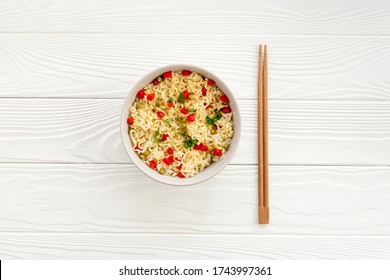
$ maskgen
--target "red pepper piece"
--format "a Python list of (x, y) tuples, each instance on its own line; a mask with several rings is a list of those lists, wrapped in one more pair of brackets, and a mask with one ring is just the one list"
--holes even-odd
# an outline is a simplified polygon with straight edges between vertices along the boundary
[(143, 99), (145, 95), (145, 93), (144, 89), (142, 89), (138, 91), (137, 96), (139, 99)]
[(183, 76), (189, 76), (192, 72), (188, 70), (182, 70), (182, 72), (181, 72)]
[(228, 97), (226, 96), (228, 95), (221, 95), (220, 97), (220, 101), (227, 103), (231, 102), (230, 101)]
[(174, 102), (168, 102), (168, 107), (173, 107), (174, 106)]
[(204, 86), (202, 89), (202, 95), (205, 96), (206, 96), (207, 92), (207, 90)]
[(179, 178), (185, 178), (185, 176), (180, 172), (178, 172), (177, 175)]
[(147, 95), (147, 100), (152, 101), (154, 100), (155, 96), (155, 94), (153, 93), (151, 93)]
[(188, 109), (184, 108), (180, 109), (180, 112), (184, 114), (187, 114), (188, 113)]
[(140, 150), (140, 148), (138, 144), (136, 144), (136, 147), (135, 145), (134, 150)]
[(132, 125), (134, 123), (134, 119), (131, 117), (130, 116), (127, 120), (127, 124)]
[(205, 109), (213, 108), (212, 107), (212, 105), (210, 103), (208, 106), (207, 105)]
[(153, 160), (149, 162), (149, 164), (150, 168), (154, 169), (158, 166), (157, 165), (156, 161)]
[(184, 99), (187, 100), (190, 94), (188, 91), (189, 90), (185, 90), (183, 93), (184, 95)]
[(181, 170), (183, 166), (181, 163), (178, 167), (178, 170)]
[(157, 114), (158, 118), (163, 118), (165, 115), (163, 112), (159, 111), (155, 114)]
[(173, 149), (172, 148), (168, 148), (167, 151), (168, 154), (173, 154)]
[(155, 79), (152, 81), (153, 85), (158, 85), (159, 83), (157, 79)]
[(162, 160), (165, 164), (169, 166), (170, 164), (171, 166), (171, 160), (170, 162), (169, 158), (165, 157), (167, 158), (163, 158)]
[(172, 163), (175, 161), (173, 156), (169, 156), (168, 158), (171, 164)]
[(161, 141), (166, 141), (169, 136), (168, 134), (163, 134), (162, 139), (161, 137)]
[(190, 122), (194, 122), (195, 120), (195, 116), (192, 114), (191, 114), (187, 117), (187, 121)]
[(194, 147), (195, 150), (200, 150), (201, 148), (201, 144), (196, 144)]
[(210, 79), (207, 81), (207, 85), (212, 86), (215, 84), (215, 81), (211, 79)]
[(213, 154), (216, 156), (221, 156), (222, 154), (222, 150), (216, 148), (214, 149), (213, 150)]
[(201, 145), (201, 150), (205, 152), (209, 151), (208, 150), (208, 147), (206, 145), (202, 144)]
[(228, 105), (227, 107), (221, 108), (221, 111), (224, 113), (230, 113), (231, 111), (231, 109)]
[(163, 75), (164, 79), (171, 78), (172, 78), (172, 71), (167, 71), (169, 72), (165, 72)]

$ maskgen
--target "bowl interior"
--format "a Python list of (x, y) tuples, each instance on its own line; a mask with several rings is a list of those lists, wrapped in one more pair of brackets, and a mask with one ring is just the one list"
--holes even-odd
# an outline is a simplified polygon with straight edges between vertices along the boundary
[[(237, 103), (232, 93), (223, 81), (215, 75), (208, 71), (195, 66), (183, 64), (178, 64), (176, 65), (171, 65), (159, 68), (152, 71), (140, 79), (132, 88), (125, 100), (122, 112), (121, 121), (121, 135), (124, 146), (130, 158), (133, 162), (140, 170), (153, 179), (162, 183), (173, 185), (182, 186), (196, 184), (204, 181), (218, 174), (230, 161), (237, 149), (239, 142), (241, 131), (241, 119)], [(214, 80), (221, 91), (228, 95), (230, 101), (230, 105), (233, 115), (233, 126), (234, 124), (232, 141), (225, 156), (222, 160), (212, 163), (202, 171), (190, 178), (181, 178), (170, 176), (162, 175), (152, 169), (140, 159), (132, 147), (131, 141), (128, 132), (127, 120), (129, 113), (129, 109), (135, 100), (138, 90), (145, 86), (158, 76), (167, 71), (179, 71), (181, 70), (189, 70), (200, 74)]]

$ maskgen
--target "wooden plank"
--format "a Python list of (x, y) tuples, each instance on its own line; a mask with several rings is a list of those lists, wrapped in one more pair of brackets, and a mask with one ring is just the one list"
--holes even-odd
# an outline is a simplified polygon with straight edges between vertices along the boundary
[[(119, 133), (119, 117), (123, 100), (111, 99), (103, 100), (91, 99), (23, 99), (2, 99), (0, 105), (0, 147), (0, 162), (47, 162), (104, 163), (126, 163), (130, 162), (124, 150)], [(342, 101), (284, 101), (274, 100), (269, 103), (269, 156), (270, 164), (333, 165), (390, 165), (390, 102)], [(242, 134), (241, 143), (232, 163), (237, 164), (256, 164), (257, 136), (256, 103), (251, 100), (240, 100), (239, 104), (242, 115)]]
[(390, 37), (315, 37), (261, 36), (191, 36), (153, 35), (153, 41), (149, 36), (127, 35), (0, 35), (0, 97), (51, 97), (122, 98), (126, 96), (132, 85), (148, 72), (159, 66), (176, 63), (188, 63), (206, 68), (220, 76), (231, 88), (236, 97), (240, 99), (256, 99), (257, 53), (259, 43), (267, 43), (269, 47), (269, 87), (270, 99), (363, 100), (390, 100)]
[(317, 236), (269, 236), (225, 235), (185, 235), (171, 234), (167, 235), (121, 234), (35, 234), (18, 233), (14, 234), (0, 234), (0, 259), (132, 259), (136, 260), (145, 259), (274, 259), (299, 259), (303, 260), (322, 259), (390, 259), (390, 237), (364, 237), (342, 236), (329, 237)]
[(59, 233), (64, 232), (137, 233), (141, 234), (158, 233), (173, 233), (200, 234), (205, 233), (271, 235), (301, 234), (324, 235), (390, 235), (390, 206), (388, 202), (390, 198), (390, 171), (384, 167), (270, 167), (270, 200), (271, 224), (261, 226), (257, 224), (257, 166), (229, 166), (217, 177), (199, 185), (183, 188), (156, 183), (143, 174), (133, 165), (112, 165), (13, 164), (0, 164), (0, 212), (1, 232), (40, 232)]
[(328, 34), (347, 35), (364, 34), (369, 35), (376, 34), (389, 35), (390, 19), (389, 5), (387, 1), (372, 1), (368, 4), (363, 0), (352, 0), (340, 2), (335, 0), (321, 2), (306, 0), (298, 3), (280, 0), (270, 2), (245, 0), (241, 1), (226, 1), (222, 3), (204, 0), (198, 0), (196, 4), (177, 0), (165, 2), (154, 0), (147, 0), (130, 4), (127, 0), (109, 1), (69, 0), (64, 3), (56, 2), (50, 3), (43, 0), (38, 0), (33, 2), (15, 1), (1, 1), (0, 10), (0, 32), (7, 33), (123, 33), (142, 34), (237, 34), (266, 35), (271, 34), (286, 35)]

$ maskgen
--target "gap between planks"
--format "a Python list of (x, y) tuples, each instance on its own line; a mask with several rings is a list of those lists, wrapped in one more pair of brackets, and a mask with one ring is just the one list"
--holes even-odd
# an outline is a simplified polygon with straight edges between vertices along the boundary
[[(209, 237), (216, 237), (220, 236), (231, 237), (256, 237), (256, 236), (276, 238), (284, 238), (288, 237), (299, 238), (335, 238), (339, 237), (362, 238), (375, 238), (390, 239), (390, 236), (382, 235), (360, 235), (338, 234), (274, 234), (260, 235), (256, 233), (189, 233), (165, 232), (112, 232), (108, 231), (90, 232), (66, 231), (32, 231), (28, 232), (24, 231), (0, 231), (0, 242), (2, 235), (16, 234), (15, 235), (50, 235), (50, 236), (57, 235), (76, 235), (80, 236), (97, 235), (105, 235), (128, 236), (135, 236), (139, 235), (148, 236), (186, 236)], [(260, 228), (265, 226), (259, 225)]]
[[(99, 32), (93, 33), (74, 33), (76, 32), (68, 33), (64, 33), (58, 32), (54, 33), (30, 32), (13, 32), (15, 33), (0, 32), (0, 36), (17, 36), (21, 35), (26, 36), (40, 36), (44, 35), (57, 36), (112, 36), (121, 35), (142, 37), (159, 36), (182, 37), (211, 37), (215, 38), (222, 37), (256, 37), (260, 34), (211, 34), (197, 33), (185, 34), (163, 33), (148, 33), (147, 35), (143, 34), (135, 33), (116, 33), (112, 32), (108, 33), (104, 32), (100, 33)], [(315, 37), (325, 38), (329, 37), (330, 38), (336, 37), (343, 38), (358, 38), (362, 37), (367, 38), (374, 38), (378, 37), (383, 38), (390, 37), (390, 34), (330, 34), (315, 34), (307, 35), (301, 34), (267, 34), (263, 36), (272, 37), (286, 37), (299, 38), (297, 37), (306, 38), (317, 38)]]

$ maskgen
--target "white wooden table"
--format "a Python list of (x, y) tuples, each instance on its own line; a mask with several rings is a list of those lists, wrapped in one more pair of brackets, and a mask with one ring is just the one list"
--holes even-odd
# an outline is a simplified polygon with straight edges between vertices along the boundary
[[(197, 259), (212, 258), (333, 259), (390, 258), (390, 2), (366, 0), (236, 1), (171, 1), (151, 0), (136, 1), (116, 0), (20, 1), (2, 0), (0, 8), (0, 258), (133, 259)], [(154, 68), (170, 63), (191, 63), (210, 70), (223, 78), (238, 98), (243, 118), (243, 134), (239, 150), (229, 166), (216, 178), (196, 186), (181, 188), (159, 184), (146, 177), (127, 158), (119, 135), (119, 115), (124, 97), (135, 81)], [(270, 143), (270, 191), (271, 225), (257, 225), (256, 104), (257, 52), (260, 42), (269, 45)]]

